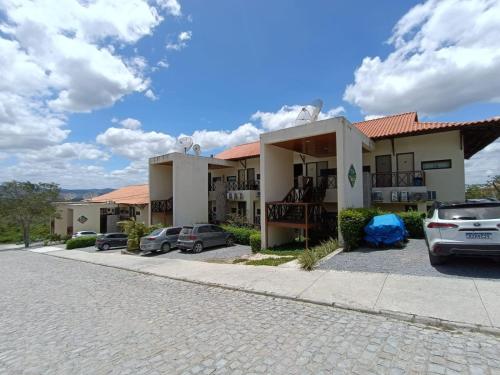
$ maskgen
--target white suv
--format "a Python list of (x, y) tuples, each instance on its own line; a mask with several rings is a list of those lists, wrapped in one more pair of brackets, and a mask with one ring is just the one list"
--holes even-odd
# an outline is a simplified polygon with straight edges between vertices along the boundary
[(454, 255), (500, 257), (500, 202), (490, 201), (489, 202), (443, 203), (436, 203), (429, 212), (428, 218), (424, 220), (424, 231), (429, 252), (430, 264), (435, 265), (444, 263), (448, 256)]

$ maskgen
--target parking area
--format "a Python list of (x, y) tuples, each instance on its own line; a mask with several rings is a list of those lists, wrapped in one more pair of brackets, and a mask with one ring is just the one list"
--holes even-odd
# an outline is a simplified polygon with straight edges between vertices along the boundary
[(394, 274), (425, 276), (454, 277), (466, 277), (500, 279), (500, 263), (491, 259), (479, 258), (450, 258), (446, 264), (438, 266), (431, 266), (428, 258), (427, 247), (424, 240), (416, 239), (411, 239), (403, 249), (383, 249), (361, 248), (351, 252), (343, 252), (327, 260), (319, 266), (320, 269), (329, 270), (337, 270), (363, 272), (389, 273)]
[[(246, 255), (251, 255), (252, 253), (250, 246), (237, 244), (230, 247), (223, 246), (223, 247), (206, 248), (203, 252), (197, 254), (190, 252), (182, 252), (178, 249), (174, 249), (169, 252), (159, 252), (147, 254), (144, 256), (150, 257), (154, 257), (170, 259), (178, 259), (198, 261), (229, 261), (233, 259), (240, 258)], [(80, 248), (76, 250), (88, 252), (97, 252), (96, 248), (92, 246), (92, 247)], [(104, 253), (120, 253), (122, 249), (118, 248), (114, 248), (106, 251), (98, 251)]]

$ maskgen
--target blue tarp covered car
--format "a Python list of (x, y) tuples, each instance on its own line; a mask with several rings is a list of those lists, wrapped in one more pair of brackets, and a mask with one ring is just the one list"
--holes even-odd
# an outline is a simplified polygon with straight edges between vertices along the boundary
[(392, 214), (386, 214), (373, 217), (369, 223), (364, 229), (366, 234), (365, 241), (372, 245), (377, 246), (385, 245), (386, 246), (394, 245), (402, 242), (406, 240), (408, 234), (403, 221), (398, 215)]

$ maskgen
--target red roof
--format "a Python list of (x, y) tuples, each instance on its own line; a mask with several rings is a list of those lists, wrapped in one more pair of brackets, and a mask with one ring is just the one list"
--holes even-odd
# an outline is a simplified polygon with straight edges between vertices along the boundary
[(110, 201), (114, 202), (118, 204), (129, 204), (136, 205), (149, 204), (149, 184), (144, 184), (142, 185), (133, 185), (120, 188), (109, 193), (104, 194), (90, 199), (87, 201), (94, 202), (102, 202), (102, 203)]
[(356, 123), (354, 124), (359, 130), (372, 139), (377, 139), (401, 136), (406, 135), (416, 135), (424, 133), (443, 131), (450, 131), (455, 129), (472, 128), (475, 126), (482, 126), (496, 123), (500, 123), (500, 118), (494, 118), (470, 122), (419, 122), (418, 117), (416, 112), (409, 112)]
[[(466, 159), (496, 139), (500, 126), (500, 118), (494, 118), (471, 122), (419, 122), (418, 117), (416, 112), (409, 112), (356, 123), (354, 124), (360, 131), (370, 138), (375, 140), (379, 139), (423, 134), (432, 132), (449, 131), (459, 129), (467, 129), (468, 133), (476, 127), (487, 127), (490, 131), (490, 135), (483, 134), (484, 138), (479, 144), (466, 153)], [(215, 157), (228, 160), (237, 160), (259, 156), (260, 152), (260, 141), (237, 146), (222, 152)]]
[(223, 151), (215, 156), (219, 159), (232, 160), (238, 160), (247, 158), (258, 157), (260, 154), (260, 141), (255, 141), (257, 142), (248, 143), (232, 147), (232, 148)]

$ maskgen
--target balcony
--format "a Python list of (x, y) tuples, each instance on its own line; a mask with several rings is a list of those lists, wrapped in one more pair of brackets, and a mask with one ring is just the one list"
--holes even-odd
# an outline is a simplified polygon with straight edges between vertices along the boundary
[[(260, 183), (259, 179), (254, 181), (239, 181), (241, 182), (234, 181), (230, 181), (225, 183), (228, 192), (229, 191), (259, 191), (260, 189)], [(216, 190), (216, 182), (209, 184), (208, 189), (210, 192)]]
[(400, 187), (421, 187), (425, 186), (425, 171), (410, 171), (406, 172), (401, 172), (379, 173), (372, 173), (372, 187), (375, 188)]

